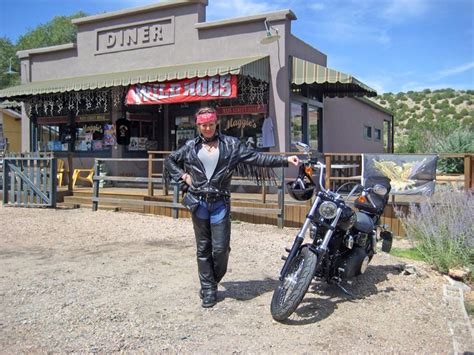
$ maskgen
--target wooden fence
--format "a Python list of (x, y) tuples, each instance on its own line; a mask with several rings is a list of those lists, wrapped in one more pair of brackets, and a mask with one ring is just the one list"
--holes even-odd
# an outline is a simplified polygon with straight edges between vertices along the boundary
[(57, 159), (49, 155), (40, 155), (36, 153), (34, 154), (27, 154), (11, 155), (7, 156), (2, 159), (2, 204), (7, 206), (28, 207), (56, 207), (56, 199)]

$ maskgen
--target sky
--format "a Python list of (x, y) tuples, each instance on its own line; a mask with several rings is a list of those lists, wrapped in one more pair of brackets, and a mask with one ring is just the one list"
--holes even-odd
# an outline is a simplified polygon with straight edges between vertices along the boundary
[[(292, 24), (292, 34), (327, 55), (327, 66), (352, 75), (381, 93), (390, 92), (394, 93), (430, 89), (452, 88), (458, 90), (474, 89), (474, 0), (269, 0), (265, 1), (245, 0), (208, 0), (207, 21), (217, 20), (287, 9), (291, 9), (297, 18)], [(8, 37), (14, 44), (20, 36), (39, 25), (50, 21), (54, 16), (69, 15), (82, 11), (90, 15), (136, 7), (159, 2), (147, 0), (0, 0), (0, 37)]]

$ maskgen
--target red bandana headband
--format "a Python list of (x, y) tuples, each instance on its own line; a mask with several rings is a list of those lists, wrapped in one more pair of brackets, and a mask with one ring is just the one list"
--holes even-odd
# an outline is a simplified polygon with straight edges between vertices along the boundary
[(196, 122), (197, 124), (201, 124), (206, 123), (213, 122), (217, 121), (217, 114), (214, 112), (210, 112), (206, 113), (198, 114), (196, 117)]

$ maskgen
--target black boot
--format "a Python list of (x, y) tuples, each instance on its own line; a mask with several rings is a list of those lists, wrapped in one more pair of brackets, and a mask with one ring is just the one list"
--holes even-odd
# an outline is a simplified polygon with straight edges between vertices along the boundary
[(212, 246), (210, 222), (207, 220), (201, 220), (193, 215), (192, 218), (196, 241), (196, 246), (197, 250), (196, 253), (197, 257), (198, 273), (202, 291), (206, 290), (217, 289), (217, 283), (214, 276), (214, 266), (212, 256)]
[(214, 289), (205, 289), (207, 290), (202, 290), (201, 294), (203, 295), (202, 300), (202, 307), (205, 308), (209, 308), (214, 306), (217, 302), (217, 291)]
[(215, 224), (211, 224), (212, 244), (212, 256), (214, 265), (214, 276), (216, 283), (219, 283), (226, 273), (227, 269), (228, 262), (230, 250), (230, 236), (231, 230), (230, 213), (224, 219), (219, 222)]

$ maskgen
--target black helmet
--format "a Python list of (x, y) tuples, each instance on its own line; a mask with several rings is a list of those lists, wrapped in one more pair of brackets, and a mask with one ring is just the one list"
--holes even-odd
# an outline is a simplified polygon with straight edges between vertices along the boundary
[(286, 183), (288, 194), (296, 200), (301, 201), (305, 201), (310, 199), (313, 195), (315, 190), (315, 186), (313, 182), (307, 182), (299, 176), (295, 181)]

